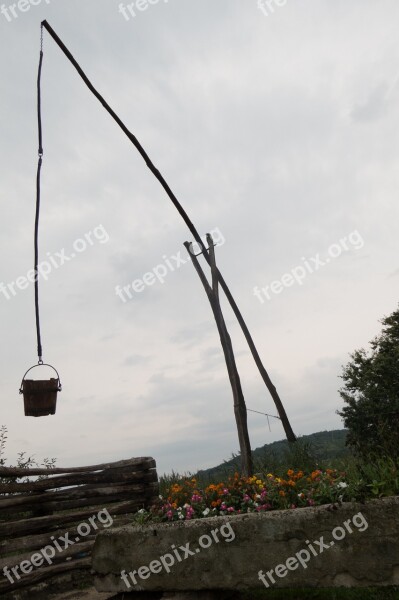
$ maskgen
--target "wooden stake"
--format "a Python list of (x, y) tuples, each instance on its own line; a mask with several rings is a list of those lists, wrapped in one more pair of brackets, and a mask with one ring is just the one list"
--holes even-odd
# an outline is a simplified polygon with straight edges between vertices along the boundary
[(232, 344), (223, 315), (220, 304), (218, 288), (218, 279), (213, 241), (211, 235), (207, 234), (207, 240), (208, 244), (212, 278), (212, 287), (210, 286), (195, 254), (192, 250), (192, 244), (188, 242), (184, 244), (191, 257), (192, 261), (207, 294), (212, 309), (219, 333), (233, 395), (234, 405), (234, 411), (237, 427), (241, 457), (241, 468), (243, 476), (250, 477), (253, 473), (253, 469), (252, 456), (247, 424), (247, 413), (245, 401), (237, 368)]

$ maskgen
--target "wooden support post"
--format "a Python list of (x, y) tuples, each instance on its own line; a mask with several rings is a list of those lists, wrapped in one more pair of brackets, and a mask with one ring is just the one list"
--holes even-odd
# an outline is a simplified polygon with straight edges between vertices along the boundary
[(239, 375), (237, 368), (232, 344), (223, 315), (220, 304), (218, 286), (218, 279), (213, 241), (211, 235), (207, 234), (207, 240), (208, 244), (212, 278), (212, 286), (210, 286), (206, 277), (192, 248), (192, 243), (186, 242), (184, 244), (191, 257), (194, 266), (204, 287), (210, 303), (218, 329), (234, 399), (234, 411), (237, 427), (241, 457), (241, 470), (243, 475), (249, 478), (253, 473), (253, 469), (252, 456), (247, 424), (247, 411)]

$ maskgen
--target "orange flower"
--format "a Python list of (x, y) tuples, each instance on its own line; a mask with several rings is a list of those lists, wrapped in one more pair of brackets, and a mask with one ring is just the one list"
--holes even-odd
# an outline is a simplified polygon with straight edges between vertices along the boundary
[(291, 469), (287, 471), (287, 475), (290, 477), (292, 477), (294, 475), (294, 471)]
[(285, 496), (285, 492), (281, 490), (280, 492), (279, 490), (279, 495), (283, 497)]

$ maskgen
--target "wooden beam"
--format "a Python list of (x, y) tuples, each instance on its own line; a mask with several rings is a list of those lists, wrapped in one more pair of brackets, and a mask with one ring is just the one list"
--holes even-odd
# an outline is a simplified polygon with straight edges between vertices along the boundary
[[(4, 539), (0, 541), (0, 545), (1, 555), (4, 556), (23, 550), (28, 550), (32, 551), (40, 549), (53, 542), (52, 537), (57, 539), (66, 533), (65, 528), (63, 528), (48, 532), (32, 535), (25, 535), (22, 537)], [(132, 515), (125, 516), (123, 515), (112, 515), (114, 520), (113, 526), (122, 526), (126, 524), (132, 523)], [(73, 540), (78, 534), (76, 526), (73, 525), (68, 528), (68, 533)], [(86, 537), (90, 540), (90, 535)]]
[[(154, 165), (149, 156), (135, 135), (130, 131), (104, 98), (93, 85), (79, 64), (48, 22), (44, 20), (41, 24), (46, 30), (76, 70), (88, 88), (118, 125), (140, 154), (151, 172), (159, 182), (177, 210), (204, 254), (205, 258), (210, 265), (209, 255), (197, 230), (160, 171)], [(272, 382), (264, 366), (245, 321), (231, 292), (220, 271), (217, 270), (218, 280), (230, 304), (245, 337), (259, 372), (275, 404), (289, 442), (296, 442), (296, 437), (289, 421), (282, 402), (276, 388)]]
[(4, 593), (26, 586), (31, 586), (50, 578), (53, 576), (79, 569), (85, 569), (89, 570), (91, 567), (91, 557), (66, 562), (43, 569), (37, 569), (28, 575), (24, 575), (20, 580), (15, 580), (13, 584), (3, 577), (0, 583), (0, 592)]
[[(93, 509), (88, 510), (78, 511), (65, 514), (59, 514), (47, 516), (0, 523), (0, 536), (15, 537), (52, 529), (72, 523), (76, 523), (81, 522), (89, 517), (93, 516)], [(111, 516), (117, 514), (125, 514), (133, 512), (142, 507), (143, 502), (133, 501), (114, 504), (110, 510)]]
[(105, 463), (96, 465), (68, 468), (62, 468), (56, 467), (48, 469), (44, 468), (20, 468), (0, 466), (0, 477), (21, 477), (41, 475), (67, 474), (72, 473), (81, 473), (112, 469), (132, 466), (139, 471), (157, 467), (154, 459), (150, 457), (142, 457), (140, 458), (133, 458), (110, 463)]
[(0, 484), (0, 494), (17, 493), (24, 491), (37, 491), (85, 484), (114, 483), (135, 483), (156, 481), (158, 477), (155, 470), (151, 470), (140, 472), (132, 472), (127, 466), (122, 469), (109, 469), (99, 472), (57, 476), (33, 482), (27, 482)]
[(60, 503), (74, 500), (87, 499), (89, 505), (90, 501), (97, 502), (99, 498), (103, 499), (121, 494), (131, 494), (132, 497), (141, 496), (145, 497), (152, 496), (157, 496), (159, 493), (159, 486), (158, 482), (149, 482), (147, 483), (135, 484), (131, 485), (127, 484), (123, 485), (113, 484), (106, 486), (101, 484), (92, 488), (88, 488), (84, 486), (58, 491), (49, 491), (11, 496), (0, 498), (0, 515), (11, 510), (15, 512), (26, 510), (41, 504), (54, 503)]

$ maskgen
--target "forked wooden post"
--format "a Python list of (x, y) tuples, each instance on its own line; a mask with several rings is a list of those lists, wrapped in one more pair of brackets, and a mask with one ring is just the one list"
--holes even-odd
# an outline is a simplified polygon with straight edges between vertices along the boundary
[(247, 424), (247, 411), (239, 375), (237, 368), (232, 344), (223, 315), (220, 304), (218, 286), (218, 277), (215, 256), (214, 245), (211, 234), (207, 234), (207, 241), (208, 245), (212, 279), (212, 287), (209, 283), (192, 248), (192, 243), (188, 242), (184, 244), (191, 257), (194, 266), (202, 283), (207, 295), (212, 309), (219, 333), (233, 395), (234, 403), (234, 411), (237, 427), (241, 457), (241, 470), (243, 475), (249, 478), (253, 473), (253, 468), (251, 448)]

